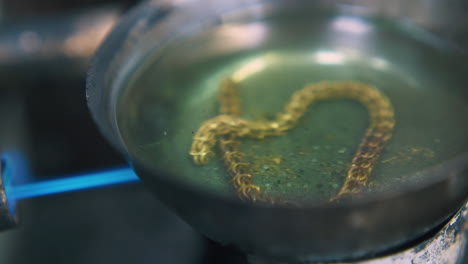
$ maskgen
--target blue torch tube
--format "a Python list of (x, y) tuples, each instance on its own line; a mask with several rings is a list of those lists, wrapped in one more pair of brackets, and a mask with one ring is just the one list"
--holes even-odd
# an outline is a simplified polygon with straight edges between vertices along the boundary
[(73, 175), (66, 177), (36, 182), (30, 182), (27, 163), (23, 156), (19, 152), (9, 151), (1, 154), (1, 179), (0, 183), (3, 183), (1, 191), (4, 195), (5, 199), (11, 215), (15, 216), (16, 206), (16, 202), (23, 199), (68, 192), (94, 188), (135, 182), (139, 182), (140, 180), (131, 168), (127, 167), (118, 168), (88, 173)]
[(131, 168), (120, 168), (118, 169), (114, 169), (91, 173), (84, 174), (38, 182), (29, 183), (17, 186), (10, 186), (6, 193), (9, 200), (19, 200), (41, 196), (67, 192), (113, 185), (135, 182), (139, 181), (139, 179)]

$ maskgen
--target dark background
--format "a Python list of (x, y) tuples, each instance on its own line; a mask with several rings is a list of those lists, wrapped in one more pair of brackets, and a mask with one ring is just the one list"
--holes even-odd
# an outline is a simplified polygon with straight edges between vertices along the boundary
[(127, 9), (139, 1), (137, 0), (68, 0), (64, 1), (58, 0), (44, 0), (40, 1), (28, 0), (4, 0), (3, 3), (4, 15), (9, 19), (13, 19), (17, 20), (43, 16), (51, 16), (59, 14), (71, 13), (81, 9), (95, 8), (96, 7), (110, 4), (114, 5), (118, 5), (122, 7), (122, 9)]

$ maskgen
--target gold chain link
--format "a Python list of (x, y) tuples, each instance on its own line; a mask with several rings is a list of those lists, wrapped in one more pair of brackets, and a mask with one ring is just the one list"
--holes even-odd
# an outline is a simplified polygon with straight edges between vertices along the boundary
[(315, 102), (337, 98), (347, 98), (359, 101), (368, 108), (370, 123), (349, 168), (346, 179), (338, 194), (331, 198), (331, 201), (337, 200), (349, 195), (359, 194), (366, 185), (378, 156), (385, 144), (391, 137), (395, 123), (393, 109), (389, 99), (373, 86), (353, 81), (335, 82), (322, 82), (307, 85), (301, 90), (294, 93), (282, 112), (278, 114), (277, 119), (273, 121), (254, 121), (241, 118), (240, 93), (238, 86), (232, 79), (228, 78), (222, 81), (220, 87), (220, 115), (204, 122), (194, 136), (190, 154), (198, 165), (207, 164), (210, 158), (214, 155), (213, 148), (219, 140), (222, 157), (229, 173), (232, 177), (231, 181), (238, 195), (241, 199), (254, 202), (259, 201), (271, 203), (289, 203), (280, 198), (267, 196), (261, 188), (253, 183), (253, 176), (250, 170), (250, 163), (243, 161), (244, 155), (239, 149), (240, 143), (239, 139), (246, 137), (257, 139), (262, 139), (266, 136), (285, 135), (287, 130), (292, 129), (307, 110), (309, 105)]

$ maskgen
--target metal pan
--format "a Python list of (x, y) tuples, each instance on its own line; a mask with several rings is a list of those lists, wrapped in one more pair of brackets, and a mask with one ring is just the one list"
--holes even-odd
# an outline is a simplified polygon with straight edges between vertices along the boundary
[[(279, 206), (268, 206), (243, 202), (187, 183), (167, 167), (155, 165), (140, 156), (140, 142), (157, 142), (158, 138), (149, 136), (136, 139), (120, 120), (120, 115), (133, 114), (137, 120), (139, 112), (125, 96), (128, 92), (128, 82), (137, 75), (141, 64), (159, 50), (164, 51), (181, 42), (179, 36), (202, 33), (207, 29), (223, 26), (236, 26), (254, 22), (261, 29), (266, 18), (285, 12), (291, 17), (301, 17), (305, 19), (327, 13), (356, 18), (380, 18), (397, 20), (429, 30), (432, 34), (423, 34), (422, 38), (433, 39), (438, 47), (449, 47), (450, 53), (460, 57), (467, 56), (462, 45), (467, 40), (468, 26), (463, 16), (464, 1), (432, 1), (429, 5), (428, 1), (364, 1), (205, 1), (148, 1), (131, 11), (114, 29), (97, 53), (88, 75), (87, 96), (89, 107), (96, 122), (109, 141), (126, 156), (146, 185), (160, 199), (197, 230), (208, 237), (225, 245), (233, 246), (249, 254), (259, 255), (270, 259), (302, 262), (309, 261), (337, 261), (359, 259), (389, 253), (416, 241), (436, 228), (456, 212), (468, 197), (468, 153), (462, 150), (424, 170), (424, 181), (407, 185), (391, 190), (336, 203), (310, 202), (297, 207)], [(233, 45), (223, 43), (210, 47), (208, 53), (186, 44), (174, 66), (196, 69), (197, 60), (207, 56), (215, 57)], [(254, 30), (252, 38), (237, 43), (241, 49), (258, 49), (266, 45), (258, 35), (268, 35), (270, 31)], [(343, 35), (332, 35), (329, 39), (342, 41), (341, 45), (368, 49), (372, 52), (372, 42), (364, 38), (342, 39)], [(150, 128), (142, 127), (141, 130), (162, 131), (166, 123), (161, 121)], [(460, 96), (468, 104), (468, 94), (465, 88), (455, 85)], [(172, 108), (171, 104), (159, 103), (157, 99), (154, 103), (163, 114), (166, 108)], [(318, 22), (317, 30), (309, 34), (325, 34)], [(158, 98), (158, 82), (151, 88)], [(184, 94), (182, 90), (174, 86), (174, 94)], [(288, 42), (288, 36), (281, 35), (278, 39)], [(182, 72), (168, 72), (176, 77)], [(351, 23), (351, 30), (360, 31)], [(459, 145), (467, 144), (463, 138)], [(179, 157), (163, 157), (174, 160)], [(166, 54), (162, 51), (159, 60)], [(154, 114), (155, 119), (162, 117)], [(395, 50), (399, 45), (396, 40)]]

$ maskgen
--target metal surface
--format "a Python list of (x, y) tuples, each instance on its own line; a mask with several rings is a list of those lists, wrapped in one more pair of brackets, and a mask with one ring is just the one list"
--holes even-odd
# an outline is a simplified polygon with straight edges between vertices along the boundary
[[(399, 264), (403, 263), (420, 264), (430, 263), (433, 264), (462, 264), (467, 255), (466, 249), (468, 245), (468, 202), (463, 208), (459, 210), (449, 222), (435, 234), (429, 237), (424, 241), (412, 248), (401, 251), (391, 255), (363, 261), (355, 262), (339, 262), (342, 264)], [(275, 263), (268, 260), (266, 261), (252, 255), (249, 259), (249, 263), (254, 264), (287, 264), (285, 263)]]
[[(348, 260), (374, 257), (406, 246), (446, 220), (465, 202), (468, 194), (468, 154), (459, 156), (427, 172), (431, 180), (410, 188), (402, 188), (400, 192), (387, 193), (367, 199), (360, 199), (335, 205), (314, 204), (299, 208), (255, 206), (224, 198), (195, 188), (182, 182), (162, 169), (157, 171), (140, 161), (126, 145), (120, 134), (116, 119), (116, 104), (128, 74), (134, 70), (140, 62), (163, 43), (167, 44), (175, 38), (174, 34), (183, 24), (202, 29), (222, 23), (241, 23), (247, 21), (260, 21), (265, 15), (287, 9), (298, 10), (332, 9), (355, 15), (375, 15), (410, 20), (434, 32), (443, 32), (448, 27), (451, 37), (443, 36), (456, 41), (467, 32), (465, 27), (458, 25), (462, 10), (456, 8), (448, 9), (448, 4), (443, 8), (421, 13), (419, 9), (427, 6), (427, 1), (412, 1), (410, 5), (400, 1), (291, 1), (266, 1), (263, 5), (258, 1), (208, 1), (191, 6), (189, 1), (182, 7), (168, 3), (159, 5), (150, 2), (135, 9), (120, 22), (101, 47), (95, 59), (88, 77), (87, 94), (89, 107), (102, 132), (114, 146), (130, 159), (138, 174), (149, 188), (165, 203), (199, 231), (222, 244), (235, 246), (248, 253), (253, 253), (275, 259), (300, 262)], [(233, 16), (225, 15), (219, 10), (237, 10)], [(237, 8), (242, 5), (250, 7), (245, 12)], [(434, 1), (434, 6), (442, 5), (442, 1)], [(446, 19), (443, 24), (437, 22), (442, 17)], [(189, 58), (182, 63), (189, 63)], [(200, 22), (199, 17), (206, 19)]]
[[(29, 153), (28, 132), (26, 128), (25, 107), (24, 102), (16, 91), (0, 90), (0, 179), (0, 229), (1, 231), (15, 227), (17, 224), (17, 207), (15, 202), (9, 200), (7, 196), (8, 188), (13, 183), (22, 183), (28, 176), (27, 169), (23, 168), (24, 157), (22, 155)], [(10, 176), (13, 174), (17, 174), (15, 180)]]
[[(461, 204), (465, 198), (466, 186), (463, 182), (465, 175), (458, 169), (468, 161), (466, 158), (455, 162), (447, 174), (453, 176), (446, 180), (415, 191), (379, 197), (378, 200), (359, 200), (351, 203), (332, 206), (312, 206), (304, 208), (282, 208), (256, 207), (232, 201), (228, 201), (189, 189), (179, 185), (150, 176), (154, 174), (140, 166), (136, 167), (137, 173), (155, 194), (195, 228), (212, 239), (226, 245), (236, 245), (244, 252), (267, 256), (271, 256), (270, 260), (276, 259), (302, 261), (329, 261), (371, 258), (413, 245), (413, 241), (435, 227), (442, 221), (448, 218)], [(446, 169), (434, 173), (447, 173)], [(454, 185), (460, 187), (457, 191)]]
[(0, 163), (0, 231), (1, 231), (15, 227), (17, 223), (17, 219), (16, 218), (12, 213), (9, 206), (5, 190), (5, 188), (3, 180), (2, 166)]
[(22, 201), (21, 205), (22, 211), (20, 224), (17, 228), (0, 233), (0, 262), (7, 264), (29, 264), (34, 263), (47, 264), (109, 264), (148, 263), (171, 264), (224, 263), (220, 262), (203, 261), (205, 252), (209, 247), (201, 236), (159, 202), (141, 185), (127, 185), (108, 188), (103, 188), (81, 192), (72, 192)]

